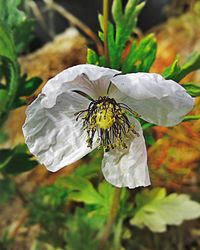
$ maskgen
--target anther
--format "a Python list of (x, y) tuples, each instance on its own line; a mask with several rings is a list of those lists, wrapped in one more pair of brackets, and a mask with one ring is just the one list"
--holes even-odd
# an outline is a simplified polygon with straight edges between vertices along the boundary
[(133, 114), (138, 114), (133, 111), (125, 104), (121, 103), (117, 103), (114, 99), (104, 96), (105, 97), (100, 97), (95, 101), (91, 101), (87, 110), (80, 111), (75, 114), (77, 116), (76, 121), (81, 117), (83, 121), (83, 129), (87, 131), (88, 137), (87, 141), (88, 147), (92, 148), (93, 141), (95, 133), (97, 133), (97, 143), (107, 152), (112, 149), (117, 148), (123, 149), (127, 148), (126, 142), (131, 133), (138, 136), (140, 135), (135, 131), (134, 126), (130, 124), (129, 120), (126, 114), (126, 112)]

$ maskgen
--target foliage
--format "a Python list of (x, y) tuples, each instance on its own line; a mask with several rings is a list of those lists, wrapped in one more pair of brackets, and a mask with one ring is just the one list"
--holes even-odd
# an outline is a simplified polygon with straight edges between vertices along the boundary
[[(35, 91), (42, 81), (37, 77), (27, 79), (27, 75), (21, 75), (20, 68), (17, 58), (18, 53), (22, 52), (29, 42), (32, 36), (32, 32), (33, 24), (31, 20), (27, 19), (25, 13), (19, 10), (20, 0), (10, 0), (6, 1), (0, 0), (0, 142), (4, 142), (7, 138), (7, 135), (3, 132), (2, 127), (7, 118), (10, 111), (23, 105), (27, 104), (25, 97), (30, 95)], [(38, 164), (37, 161), (33, 160), (25, 145), (19, 145), (12, 149), (8, 148), (0, 150), (0, 171), (3, 175), (8, 174), (17, 174), (34, 168)], [(8, 186), (7, 190), (9, 190)]]
[(135, 72), (148, 72), (153, 63), (155, 59), (156, 53), (156, 48), (157, 46), (156, 41), (153, 35), (151, 34), (150, 34), (140, 40), (140, 41), (137, 46), (136, 41), (133, 41), (130, 47), (128, 54), (125, 59), (122, 66), (122, 72), (126, 73)]
[(97, 239), (97, 230), (95, 230), (93, 225), (90, 220), (88, 220), (83, 209), (77, 208), (74, 216), (72, 217), (68, 217), (67, 222), (68, 231), (66, 232), (64, 237), (68, 245), (64, 248), (67, 250), (84, 249), (92, 250), (96, 248), (98, 242)]
[[(40, 186), (34, 192), (29, 194), (27, 198), (28, 202), (25, 206), (28, 212), (27, 226), (38, 224), (41, 230), (37, 238), (32, 245), (31, 250), (58, 250), (95, 249), (98, 243), (105, 225), (113, 211), (112, 205), (115, 194), (115, 189), (102, 179), (99, 169), (102, 152), (96, 150), (90, 154), (89, 158), (70, 175), (57, 178), (53, 184)], [(151, 190), (138, 191), (133, 200), (134, 192), (130, 192), (126, 189), (122, 189), (119, 201), (119, 208), (116, 213), (116, 219), (110, 229), (113, 249), (120, 249), (122, 245), (122, 235), (130, 233), (130, 224), (140, 228), (146, 227), (153, 232), (165, 232), (168, 225), (179, 225), (185, 220), (193, 219), (200, 216), (200, 206), (197, 202), (190, 200), (188, 195), (172, 193), (167, 196), (165, 188), (155, 188)], [(22, 75), (17, 58), (18, 54), (22, 52), (30, 41), (33, 24), (19, 8), (21, 0), (10, 0), (6, 1), (0, 0), (0, 121), (2, 125), (11, 110), (26, 104), (26, 97), (31, 95), (41, 83), (41, 79), (34, 77), (28, 80), (27, 75)], [(157, 43), (153, 33), (145, 36), (139, 40), (133, 35), (138, 16), (145, 3), (138, 0), (128, 0), (124, 10), (121, 0), (113, 0), (112, 13), (114, 23), (108, 22), (108, 47), (110, 67), (120, 70), (124, 73), (149, 72), (156, 56)], [(11, 180), (14, 175), (33, 169), (38, 164), (28, 152), (27, 147), (23, 144), (10, 148), (0, 149), (0, 170), (1, 174), (0, 185), (0, 202), (5, 203), (16, 193), (16, 187)], [(190, 56), (182, 66), (178, 58), (168, 67), (163, 72), (163, 77), (179, 82), (189, 73), (200, 68), (200, 55), (196, 53)], [(108, 66), (104, 55), (98, 55), (93, 49), (88, 49), (87, 58), (87, 63), (103, 66)], [(149, 146), (156, 143), (151, 129), (152, 125), (141, 120), (146, 142)], [(200, 96), (199, 84), (193, 83), (185, 83), (181, 85), (194, 97)], [(103, 17), (99, 15), (100, 28), (99, 37), (103, 44), (105, 37)], [(199, 119), (199, 115), (185, 116), (185, 121)], [(0, 142), (7, 139), (4, 134), (0, 132)]]
[(166, 231), (166, 225), (179, 225), (185, 220), (189, 220), (197, 218), (200, 216), (200, 205), (196, 202), (190, 200), (189, 196), (182, 194), (178, 194), (174, 193), (166, 196), (166, 190), (163, 188), (155, 188), (150, 191), (146, 189), (142, 193), (138, 193), (135, 198), (136, 206), (133, 217), (130, 222), (131, 224), (142, 228), (146, 225), (152, 232), (162, 232)]
[(0, 64), (0, 117), (1, 125), (7, 116), (9, 111), (13, 109), (21, 106), (27, 103), (22, 97), (31, 95), (41, 83), (40, 79), (36, 77), (30, 78), (32, 79), (27, 79), (27, 75), (20, 76), (20, 66), (17, 60), (17, 54), (23, 50), (30, 40), (32, 32), (32, 21), (28, 20), (23, 12), (18, 9), (20, 1), (11, 0), (5, 1), (1, 0), (0, 3)]
[(27, 18), (24, 12), (20, 10), (18, 8), (21, 2), (21, 0), (11, 0), (3, 1), (5, 0), (0, 0), (0, 22), (7, 26), (7, 28), (11, 33), (11, 35), (15, 45), (15, 49), (17, 53), (19, 53), (23, 51), (29, 43), (32, 38), (33, 25), (33, 21)]
[(192, 72), (199, 69), (200, 67), (200, 54), (198, 53), (192, 53), (187, 59), (185, 63), (181, 66), (179, 64), (179, 58), (176, 58), (174, 62), (168, 67), (166, 68), (162, 74), (166, 79), (170, 79), (174, 80), (178, 82), (182, 79), (187, 75)]
[(181, 85), (186, 89), (186, 90), (192, 97), (196, 97), (200, 96), (200, 84), (198, 83), (185, 83)]
[(0, 171), (1, 171), (6, 174), (14, 174), (21, 173), (27, 171), (28, 171), (38, 165), (37, 161), (33, 160), (31, 155), (29, 154), (27, 150), (27, 146), (24, 144), (19, 144), (13, 149), (4, 149), (0, 150)]
[(15, 193), (15, 186), (12, 181), (7, 178), (8, 179), (4, 179), (0, 180), (0, 204), (3, 204), (7, 202), (11, 198), (12, 198)]
[[(137, 19), (139, 14), (144, 6), (144, 2), (141, 3), (137, 0), (128, 0), (124, 10), (123, 9), (121, 0), (113, 0), (112, 11), (113, 20), (115, 25), (110, 22), (108, 24), (108, 47), (110, 64), (111, 68), (119, 69), (124, 73), (145, 72), (149, 71), (155, 59), (156, 53), (157, 43), (152, 33), (143, 38), (139, 42), (133, 37), (131, 37), (131, 34), (136, 27)], [(184, 64), (181, 67), (178, 62), (179, 60), (178, 58), (168, 67), (164, 70), (163, 75), (166, 79), (172, 79), (178, 82), (187, 75), (192, 72), (200, 68), (200, 54), (196, 52), (190, 55)], [(87, 63), (94, 64), (102, 66), (106, 66), (106, 62), (105, 58), (101, 55), (99, 56), (93, 49), (88, 49), (87, 58)], [(103, 17), (99, 14), (99, 19), (101, 30), (98, 35), (103, 43), (104, 40)]]

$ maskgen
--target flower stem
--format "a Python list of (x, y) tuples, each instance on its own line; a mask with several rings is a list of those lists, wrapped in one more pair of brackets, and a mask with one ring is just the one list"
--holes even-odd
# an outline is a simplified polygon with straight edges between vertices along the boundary
[(103, 230), (103, 232), (99, 242), (98, 250), (104, 249), (106, 243), (111, 233), (112, 227), (116, 217), (120, 201), (121, 188), (115, 188), (112, 204), (110, 210), (107, 221)]
[(108, 43), (108, 10), (109, 6), (108, 4), (108, 0), (103, 0), (103, 18), (104, 22), (103, 20), (104, 26), (104, 53), (106, 61), (106, 66), (109, 66), (110, 61), (109, 58)]

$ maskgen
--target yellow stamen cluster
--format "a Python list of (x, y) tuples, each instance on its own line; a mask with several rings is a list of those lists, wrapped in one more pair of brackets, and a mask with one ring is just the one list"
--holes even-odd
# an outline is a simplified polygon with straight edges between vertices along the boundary
[(98, 141), (99, 145), (103, 147), (105, 151), (109, 151), (110, 149), (119, 148), (123, 149), (127, 147), (126, 143), (127, 139), (130, 135), (130, 133), (138, 135), (134, 128), (130, 123), (125, 111), (133, 113), (129, 107), (124, 104), (118, 104), (112, 97), (112, 99), (106, 96), (104, 97), (99, 97), (99, 99), (91, 102), (87, 110), (84, 110), (74, 114), (77, 115), (77, 121), (81, 115), (83, 122), (83, 128), (87, 131), (88, 137), (87, 141), (88, 147), (92, 147), (94, 137), (96, 132), (98, 136)]
[(104, 129), (105, 130), (110, 128), (113, 124), (115, 120), (115, 118), (112, 111), (113, 109), (113, 105), (111, 104), (106, 104), (106, 106), (105, 107), (101, 104), (103, 103), (99, 104), (97, 109), (96, 116), (96, 124), (100, 129)]

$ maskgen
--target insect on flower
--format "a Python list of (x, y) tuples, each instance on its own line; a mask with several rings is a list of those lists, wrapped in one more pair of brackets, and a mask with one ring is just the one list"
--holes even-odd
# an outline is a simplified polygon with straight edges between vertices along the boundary
[(104, 150), (104, 155), (102, 163), (102, 171), (106, 180), (117, 187), (125, 186), (131, 188), (139, 186), (146, 186), (150, 184), (147, 163), (147, 154), (142, 129), (137, 117), (138, 116), (151, 123), (163, 126), (172, 126), (177, 124), (182, 121), (184, 115), (188, 113), (193, 107), (193, 100), (180, 85), (171, 80), (165, 80), (161, 75), (149, 73), (135, 73), (123, 75), (117, 70), (90, 65), (83, 64), (66, 69), (53, 78), (48, 81), (35, 101), (27, 108), (26, 115), (26, 119), (23, 129), (25, 140), (30, 150), (37, 158), (42, 163), (51, 171), (56, 171), (78, 160), (96, 148), (101, 146)]

